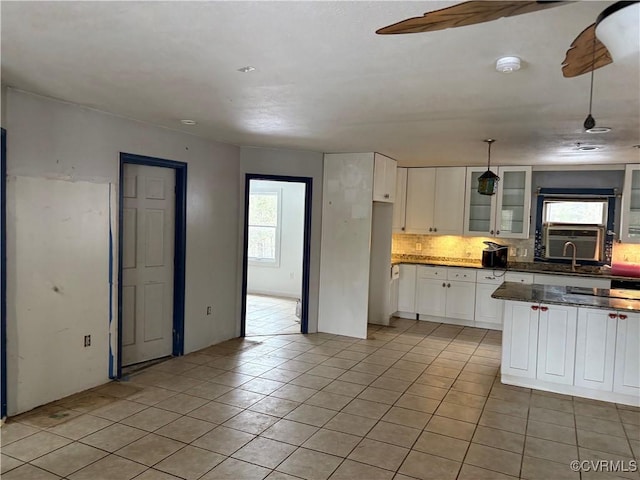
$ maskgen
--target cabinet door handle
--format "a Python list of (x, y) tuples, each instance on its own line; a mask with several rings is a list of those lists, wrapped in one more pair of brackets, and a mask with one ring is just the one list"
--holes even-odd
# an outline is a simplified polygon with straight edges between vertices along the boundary
[(446, 285), (444, 281), (442, 285), (443, 288), (447, 286)]
[(493, 235), (494, 234), (494, 230), (490, 230), (490, 234)]
[(390, 194), (384, 194), (384, 198), (388, 198), (386, 199), (390, 198)]
[(540, 307), (536, 305), (532, 305), (531, 308), (533, 310), (537, 311), (539, 308)]
[(610, 313), (609, 316), (609, 318), (614, 319), (618, 317), (619, 316), (615, 313)]
[(401, 230), (404, 231), (405, 229), (404, 225), (402, 228), (401, 226)]
[(447, 287), (450, 288), (451, 286), (450, 282), (449, 284), (448, 282)]
[(626, 314), (619, 314), (618, 317), (622, 320), (626, 320), (628, 318)]
[(429, 231), (430, 232), (434, 231), (433, 230), (430, 226)]
[(437, 232), (437, 228), (434, 227), (433, 231), (436, 232)]
[(485, 279), (491, 280), (495, 280), (495, 277), (489, 276), (485, 276)]
[(540, 310), (545, 312), (548, 311), (548, 307), (544, 306), (543, 306), (539, 308), (541, 309)]
[(499, 229), (498, 231), (497, 229), (496, 234), (499, 235), (500, 233)]

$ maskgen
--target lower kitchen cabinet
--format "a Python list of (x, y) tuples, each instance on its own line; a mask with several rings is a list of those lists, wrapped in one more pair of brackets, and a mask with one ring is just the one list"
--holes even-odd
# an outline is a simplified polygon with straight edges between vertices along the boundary
[(510, 375), (556, 383), (573, 384), (576, 335), (577, 309), (571, 306), (536, 304), (506, 301), (504, 315), (502, 373)]
[(616, 350), (617, 312), (613, 311), (597, 309), (579, 308), (578, 315), (576, 345), (575, 380), (574, 381), (576, 386), (605, 391), (613, 391), (613, 381), (615, 354)]
[(409, 264), (400, 264), (399, 267), (400, 270), (398, 284), (398, 302), (397, 311), (412, 314), (416, 314), (416, 276), (417, 266)]
[(416, 289), (416, 302), (418, 314), (439, 317), (446, 317), (452, 324), (459, 320), (473, 321), (475, 302), (475, 272), (465, 269), (434, 267), (418, 267)]
[(640, 398), (640, 313), (629, 313), (619, 310), (618, 315), (615, 359), (613, 391), (618, 393), (630, 395)]
[(498, 277), (493, 274), (492, 270), (480, 270), (477, 274), (477, 279), (475, 297), (475, 316), (474, 314), (475, 325), (480, 328), (486, 328), (502, 330), (502, 322), (504, 306), (504, 300), (493, 299), (491, 295), (495, 290), (503, 281), (503, 277)]
[(538, 333), (538, 312), (539, 306), (528, 303), (511, 301), (506, 301), (504, 308), (503, 338), (501, 371), (503, 375), (508, 375), (533, 379), (536, 378)]
[(621, 311), (580, 308), (578, 318), (575, 377), (575, 385), (587, 388), (635, 396), (640, 399), (640, 314)]
[(576, 342), (577, 308), (572, 306), (554, 305), (543, 305), (538, 306), (539, 317), (537, 357), (537, 369), (536, 378), (543, 381), (572, 385), (574, 381), (574, 371)]

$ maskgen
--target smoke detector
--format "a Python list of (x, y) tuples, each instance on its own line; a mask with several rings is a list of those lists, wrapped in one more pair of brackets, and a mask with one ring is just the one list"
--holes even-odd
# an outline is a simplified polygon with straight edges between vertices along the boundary
[(503, 73), (511, 73), (516, 71), (521, 68), (521, 61), (519, 57), (511, 56), (505, 56), (507, 57), (502, 57), (497, 60), (496, 65), (496, 71)]

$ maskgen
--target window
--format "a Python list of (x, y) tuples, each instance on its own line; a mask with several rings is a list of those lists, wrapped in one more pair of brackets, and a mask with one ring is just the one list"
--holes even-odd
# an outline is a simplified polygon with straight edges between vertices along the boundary
[(281, 195), (279, 190), (262, 191), (252, 188), (249, 197), (248, 240), (248, 253), (249, 261), (262, 264), (268, 264), (277, 265), (279, 261), (280, 237), (280, 201)]
[(604, 225), (606, 222), (606, 216), (608, 203), (607, 200), (586, 201), (584, 200), (548, 200), (544, 202), (544, 223), (583, 225)]
[(612, 188), (538, 188), (536, 210), (535, 261), (567, 262), (571, 261), (563, 252), (564, 244), (569, 240), (576, 245), (578, 252), (577, 258), (582, 259), (581, 265), (601, 265), (610, 263), (614, 236), (614, 223), (616, 203), (616, 190)]

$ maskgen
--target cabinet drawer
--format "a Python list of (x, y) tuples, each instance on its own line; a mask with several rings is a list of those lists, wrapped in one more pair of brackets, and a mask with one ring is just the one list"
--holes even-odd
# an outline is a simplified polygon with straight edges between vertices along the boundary
[(450, 280), (465, 282), (476, 282), (476, 271), (471, 269), (465, 268), (447, 268), (447, 279)]
[(417, 277), (424, 279), (443, 279), (443, 280), (447, 278), (447, 269), (448, 268), (444, 267), (417, 266)]
[(505, 280), (505, 276), (501, 274), (502, 275), (494, 275), (493, 270), (481, 270), (477, 272), (477, 283), (484, 284), (489, 284), (498, 285), (502, 284)]
[(529, 273), (513, 272), (507, 272), (504, 276), (504, 281), (521, 283), (528, 284), (532, 284), (533, 282), (534, 275)]

